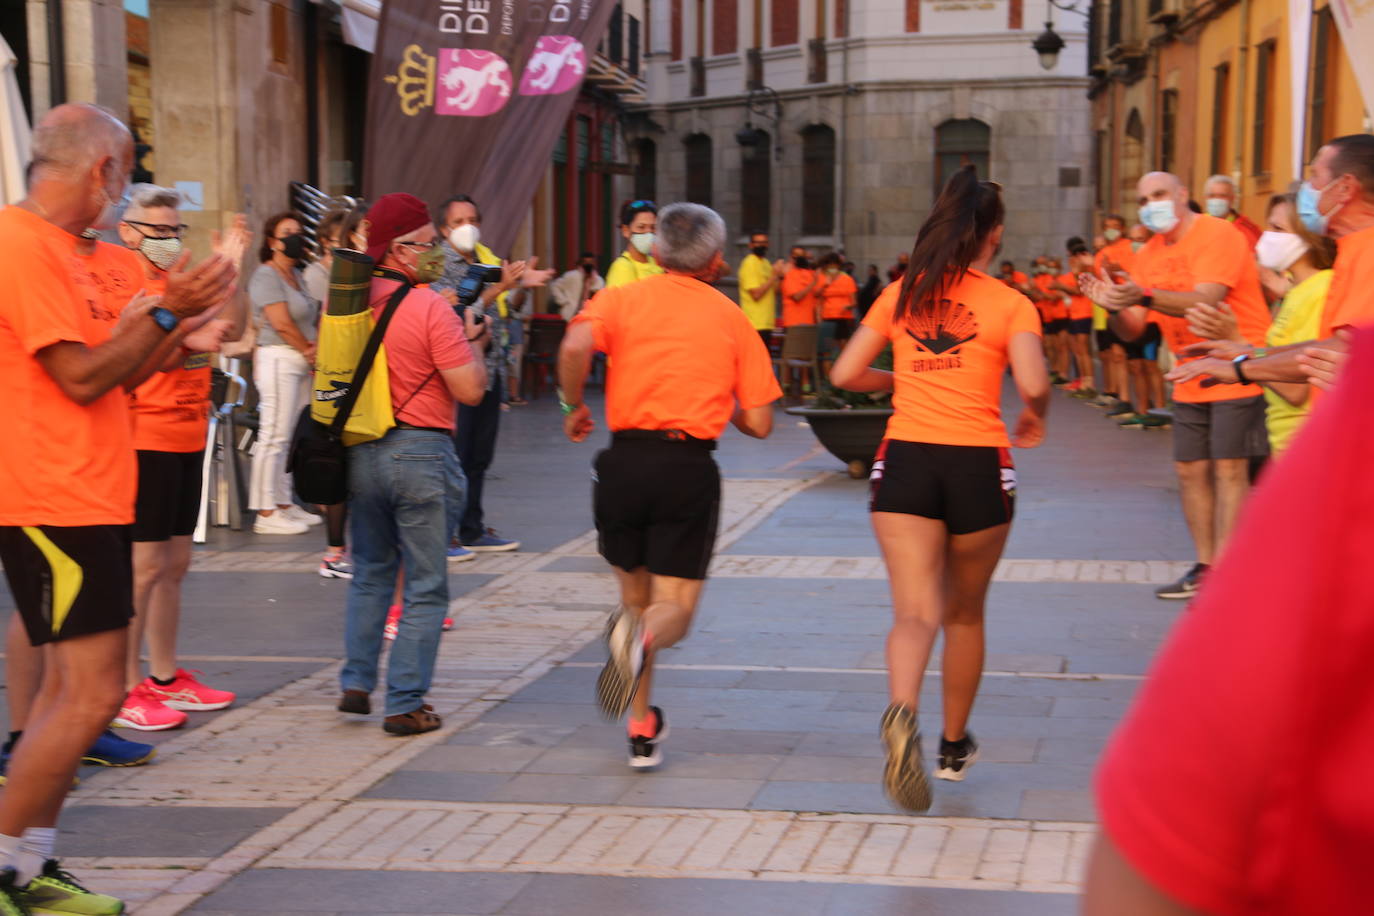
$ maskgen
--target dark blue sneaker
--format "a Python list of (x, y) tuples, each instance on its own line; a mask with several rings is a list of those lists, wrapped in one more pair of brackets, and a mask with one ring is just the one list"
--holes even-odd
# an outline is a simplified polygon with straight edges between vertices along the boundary
[(520, 542), (516, 540), (500, 538), (492, 529), (487, 528), (482, 536), (471, 542), (464, 543), (463, 546), (469, 550), (477, 552), (496, 552), (517, 550), (520, 546)]
[(156, 755), (156, 748), (152, 745), (128, 740), (107, 729), (81, 758), (83, 764), (113, 767), (128, 767), (146, 764)]
[(472, 551), (456, 543), (452, 543), (447, 551), (448, 562), (464, 562), (473, 560), (477, 557)]
[[(12, 754), (12, 745), (8, 742), (6, 742), (0, 749), (0, 786), (6, 785), (7, 779), (7, 770)], [(74, 789), (78, 787), (80, 783), (80, 777), (74, 776), (72, 782), (72, 788)], [(0, 909), (0, 916), (3, 916), (3, 909)]]

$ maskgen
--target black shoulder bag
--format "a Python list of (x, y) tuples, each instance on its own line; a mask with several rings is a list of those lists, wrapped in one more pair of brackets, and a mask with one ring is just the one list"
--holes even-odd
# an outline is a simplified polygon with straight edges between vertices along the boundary
[(334, 419), (327, 425), (313, 418), (309, 403), (302, 411), (295, 427), (286, 468), (292, 475), (295, 492), (304, 503), (317, 505), (336, 505), (344, 502), (347, 497), (346, 448), (343, 443), (342, 434), (349, 417), (365, 383), (390, 321), (401, 302), (412, 287), (409, 283), (402, 283), (391, 296), (368, 340), (346, 394), (340, 401)]

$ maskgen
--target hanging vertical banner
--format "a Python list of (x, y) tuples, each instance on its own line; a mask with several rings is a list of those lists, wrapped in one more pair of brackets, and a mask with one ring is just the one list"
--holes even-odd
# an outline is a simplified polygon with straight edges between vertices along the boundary
[(1355, 75), (1362, 96), (1363, 106), (1367, 116), (1374, 112), (1374, 58), (1368, 51), (1374, 44), (1374, 5), (1366, 0), (1330, 0), (1330, 8), (1340, 31), (1342, 43)]
[(1294, 180), (1301, 181), (1305, 176), (1306, 141), (1308, 129), (1308, 86), (1311, 61), (1311, 32), (1313, 19), (1312, 0), (1289, 0), (1290, 75), (1292, 171)]
[(369, 200), (394, 191), (410, 192), (433, 206), (457, 192), (471, 195), (482, 209), (482, 237), (497, 253), (509, 250), (570, 113), (594, 50), (606, 31), (615, 0), (385, 0), (372, 66), (368, 103), (364, 188)]

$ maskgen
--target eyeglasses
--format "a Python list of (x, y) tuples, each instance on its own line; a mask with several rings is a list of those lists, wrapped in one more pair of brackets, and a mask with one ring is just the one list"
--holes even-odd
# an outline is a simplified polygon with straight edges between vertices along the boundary
[(395, 244), (406, 246), (418, 251), (427, 251), (432, 250), (440, 245), (440, 239), (435, 239), (425, 243), (409, 241), (399, 241)]
[(138, 228), (141, 233), (144, 228), (150, 231), (160, 238), (180, 238), (189, 227), (185, 224), (170, 225), (164, 224), (154, 224), (126, 219), (124, 222), (129, 225)]

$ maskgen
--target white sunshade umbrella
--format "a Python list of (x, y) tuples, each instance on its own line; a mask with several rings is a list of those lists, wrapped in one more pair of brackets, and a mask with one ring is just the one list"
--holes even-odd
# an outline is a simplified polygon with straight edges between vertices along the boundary
[(20, 94), (15, 69), (18, 60), (4, 39), (0, 38), (0, 86), (0, 203), (10, 204), (21, 200), (26, 194), (25, 172), (30, 159), (31, 129)]

